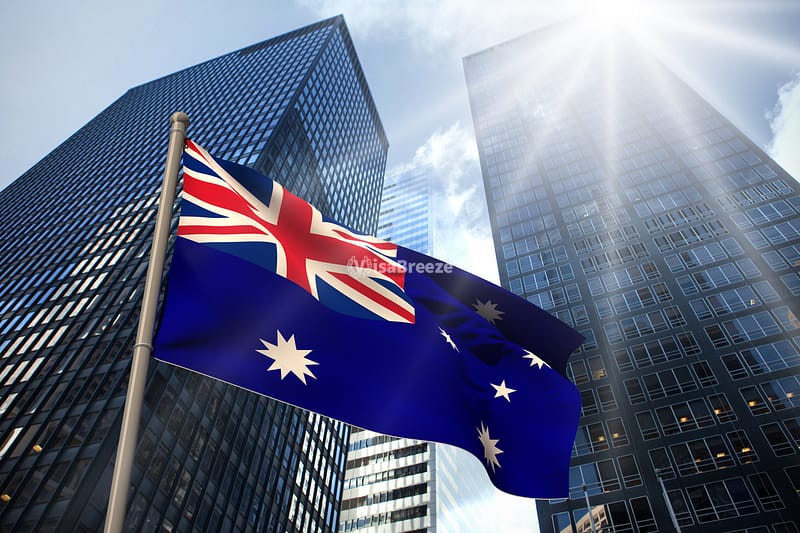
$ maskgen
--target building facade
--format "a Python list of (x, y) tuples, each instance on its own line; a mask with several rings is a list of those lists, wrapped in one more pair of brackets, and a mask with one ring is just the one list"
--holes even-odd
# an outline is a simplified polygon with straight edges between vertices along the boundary
[[(275, 178), (337, 220), (365, 232), (375, 232), (388, 143), (343, 18), (335, 17), (217, 58), (132, 89), (0, 193), (0, 377), (0, 531), (97, 531), (104, 521), (133, 344), (167, 144), (169, 115), (179, 109), (193, 120), (187, 135), (220, 157), (247, 165)], [(127, 511), (126, 531), (335, 531), (338, 519), (349, 427), (158, 362), (151, 362)]]
[(433, 206), (433, 192), (431, 182), (433, 169), (429, 166), (423, 165), (391, 174), (386, 176), (382, 193), (377, 236), (426, 255), (434, 255)]
[[(354, 427), (351, 431), (339, 527), (339, 532), (403, 532), (494, 531), (488, 511), (492, 510), (494, 491), (481, 465), (470, 454), (454, 447), (410, 439), (392, 437)], [(434, 255), (432, 167), (420, 166), (389, 175), (384, 182), (377, 236), (427, 255)]]
[(567, 374), (581, 392), (583, 411), (573, 450), (569, 499), (537, 502), (542, 532), (609, 531), (674, 531), (669, 506), (681, 531), (797, 532), (800, 514), (800, 322), (800, 185), (686, 84), (653, 59), (642, 46), (623, 33), (588, 33), (577, 20), (546, 28), (463, 59), (502, 285), (582, 331), (587, 340), (572, 357)]

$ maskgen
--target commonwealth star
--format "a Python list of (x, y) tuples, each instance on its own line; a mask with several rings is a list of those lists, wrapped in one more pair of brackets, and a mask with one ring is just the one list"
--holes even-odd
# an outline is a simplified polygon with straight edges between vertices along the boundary
[(537, 366), (540, 370), (544, 366), (551, 368), (549, 364), (532, 352), (525, 350), (526, 355), (522, 358), (531, 359), (530, 367)]
[(495, 471), (495, 466), (500, 467), (500, 464), (496, 456), (504, 452), (496, 446), (500, 439), (490, 439), (489, 429), (481, 421), (481, 425), (478, 429), (479, 437), (484, 449), (484, 457), (487, 463), (487, 466), (491, 466), (493, 474)]
[(273, 364), (269, 367), (268, 371), (277, 370), (281, 371), (281, 381), (291, 372), (304, 384), (306, 384), (306, 374), (316, 379), (316, 377), (307, 367), (320, 364), (304, 357), (313, 350), (302, 350), (297, 348), (294, 335), (291, 335), (288, 340), (284, 338), (280, 331), (277, 331), (277, 344), (272, 344), (260, 338), (266, 349), (256, 351), (274, 360)]
[(497, 305), (488, 300), (484, 303), (477, 299), (476, 303), (472, 304), (478, 314), (492, 324), (495, 324), (495, 320), (502, 320), (501, 315), (505, 314), (504, 312), (497, 309)]
[(439, 328), (440, 334), (444, 337), (446, 341), (456, 352), (460, 352), (458, 348), (454, 342), (451, 337), (446, 331), (441, 328)]

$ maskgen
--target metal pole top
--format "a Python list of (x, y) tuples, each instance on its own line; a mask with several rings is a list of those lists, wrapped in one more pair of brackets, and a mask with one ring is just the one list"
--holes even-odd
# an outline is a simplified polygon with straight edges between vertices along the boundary
[(170, 122), (174, 127), (177, 122), (183, 125), (183, 129), (185, 130), (189, 127), (190, 121), (188, 115), (183, 112), (178, 111), (173, 113), (170, 117)]

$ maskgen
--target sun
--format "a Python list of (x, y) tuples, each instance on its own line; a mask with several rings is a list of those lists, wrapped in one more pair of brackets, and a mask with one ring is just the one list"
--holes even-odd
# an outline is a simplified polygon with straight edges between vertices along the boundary
[(604, 32), (641, 26), (651, 19), (656, 8), (656, 3), (643, 0), (578, 0), (578, 10), (587, 26), (597, 32)]

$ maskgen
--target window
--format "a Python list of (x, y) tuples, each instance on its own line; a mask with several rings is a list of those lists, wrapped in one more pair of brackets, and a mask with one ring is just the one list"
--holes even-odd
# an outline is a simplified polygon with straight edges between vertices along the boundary
[(569, 512), (562, 512), (554, 514), (552, 518), (554, 526), (554, 531), (558, 531), (561, 533), (573, 533), (573, 530)]
[(656, 373), (646, 375), (641, 378), (651, 400), (657, 399), (697, 389), (698, 387), (690, 373), (688, 367), (684, 366), (674, 369), (666, 370)]
[(685, 270), (685, 265), (683, 260), (682, 262), (678, 255), (667, 255), (664, 259), (670, 272), (674, 272), (673, 273)]
[(670, 445), (670, 451), (680, 474), (683, 476), (735, 466), (734, 460), (723, 439), (717, 435), (705, 439), (701, 439)]
[(748, 476), (748, 480), (753, 488), (757, 499), (765, 511), (770, 511), (784, 508), (785, 506), (781, 498), (769, 477), (766, 473), (756, 473)]
[(570, 363), (569, 368), (571, 376), (569, 376), (576, 385), (589, 382), (589, 377), (587, 368), (584, 360), (577, 360)]
[(785, 331), (793, 331), (800, 327), (800, 322), (792, 311), (786, 306), (781, 306), (772, 310), (773, 315), (777, 318), (779, 323)]
[[(655, 304), (656, 300), (652, 290), (648, 287), (644, 287), (636, 290), (628, 291), (611, 297), (611, 302), (614, 308), (614, 313), (621, 314)], [(660, 284), (659, 285), (663, 295), (665, 290), (666, 295), (669, 295), (668, 290)]]
[(633, 404), (641, 403), (645, 401), (644, 391), (638, 378), (630, 378), (632, 379), (624, 380), (624, 384), (628, 397), (630, 403)]
[(794, 488), (796, 493), (800, 493), (800, 465), (796, 466), (792, 466), (785, 469), (787, 475)]
[(791, 367), (800, 366), (800, 355), (789, 340), (783, 340), (772, 343), (755, 347), (751, 349), (743, 350), (740, 355), (750, 372), (755, 375)]
[(751, 287), (747, 286), (729, 290), (708, 297), (708, 301), (715, 314), (719, 316), (755, 307), (761, 305), (761, 301)]
[(582, 305), (578, 305), (571, 309), (575, 325), (584, 325), (589, 323), (589, 320), (587, 312), (586, 307)]
[(576, 436), (573, 448), (573, 456), (579, 456), (594, 452), (605, 450), (609, 448), (607, 437), (602, 423), (599, 422), (579, 427)]
[(582, 408), (582, 412), (583, 416), (587, 416), (595, 414), (599, 412), (597, 402), (592, 389), (588, 389), (580, 391)]
[(703, 320), (709, 318), (713, 316), (709, 306), (704, 299), (700, 298), (701, 299), (691, 300), (689, 303), (692, 310), (694, 314), (698, 320)]
[(610, 411), (618, 408), (618, 406), (614, 395), (613, 390), (609, 385), (603, 385), (597, 388), (597, 394), (599, 398), (600, 404), (603, 411)]
[(800, 417), (795, 418), (784, 419), (782, 422), (787, 432), (793, 443), (796, 447), (800, 448)]
[(706, 361), (699, 361), (691, 364), (695, 375), (700, 383), (701, 387), (705, 387), (717, 385), (718, 381), (716, 377), (713, 373), (709, 365)]
[(680, 526), (689, 526), (694, 525), (694, 521), (683, 492), (684, 491), (678, 489), (668, 491), (668, 497), (676, 517)]
[(629, 441), (621, 418), (615, 418), (607, 421), (608, 432), (611, 436), (612, 446), (617, 447), (628, 445)]
[(781, 276), (781, 280), (787, 288), (792, 294), (796, 296), (800, 296), (800, 273), (796, 272), (791, 272), (791, 273)]
[(736, 430), (726, 434), (727, 438), (732, 448), (740, 463), (744, 464), (752, 462), (758, 461), (758, 457), (752, 446), (747, 434), (740, 430)]
[(732, 353), (721, 356), (721, 358), (731, 378), (735, 380), (744, 378), (748, 376), (748, 373), (741, 361), (736, 353)]
[(646, 532), (657, 532), (658, 530), (647, 497), (639, 497), (630, 500), (631, 509), (637, 526), (636, 530), (643, 533)]
[(666, 448), (661, 447), (652, 449), (649, 452), (650, 458), (654, 468), (656, 475), (666, 479), (670, 479), (675, 477), (675, 472), (670, 461)]
[(677, 340), (684, 355), (688, 356), (697, 355), (702, 351), (697, 341), (694, 337), (693, 333), (689, 332), (681, 333), (676, 336)]
[(758, 509), (748, 491), (744, 481), (739, 477), (722, 481), (700, 485), (688, 488), (687, 492), (699, 522), (701, 523), (719, 520), (756, 513)]
[(626, 372), (634, 369), (633, 362), (627, 350), (623, 348), (624, 349), (613, 350), (613, 356), (615, 361), (620, 372)]
[(603, 330), (605, 335), (608, 340), (609, 344), (614, 344), (622, 342), (623, 338), (622, 333), (619, 326), (616, 322), (611, 322), (603, 324)]
[(664, 331), (669, 328), (667, 321), (661, 311), (654, 311), (649, 313), (623, 319), (620, 322), (623, 333), (627, 339), (631, 339), (658, 332)]
[(800, 376), (790, 376), (788, 377), (761, 383), (760, 385), (762, 396), (766, 398), (770, 406), (773, 410), (778, 411), (800, 405)]
[(773, 271), (778, 272), (787, 269), (789, 266), (786, 261), (782, 258), (778, 252), (774, 251), (770, 251), (762, 253), (763, 260), (764, 259)]
[(681, 352), (674, 338), (670, 337), (664, 337), (641, 344), (631, 346), (630, 350), (636, 363), (637, 367), (642, 368), (676, 359), (681, 357)]
[(687, 275), (688, 276), (681, 276), (676, 278), (676, 282), (677, 282), (683, 294), (686, 295), (696, 294), (699, 290), (692, 277)]
[(714, 425), (713, 419), (708, 406), (703, 399), (697, 399), (686, 402), (682, 402), (674, 404), (656, 409), (656, 414), (662, 433), (666, 435), (689, 431), (700, 428)]
[(591, 495), (615, 491), (621, 488), (620, 483), (612, 460), (604, 460), (596, 463), (592, 463), (571, 467), (569, 475), (570, 481), (570, 498), (575, 499), (582, 498), (584, 495), (583, 488), (586, 487), (586, 492)]
[(710, 395), (708, 398), (718, 422), (722, 423), (737, 420), (736, 415), (729, 403), (724, 393)]
[[(587, 360), (591, 374), (591, 380), (598, 380), (606, 377), (606, 371), (602, 359), (599, 355), (590, 357)], [(584, 334), (587, 332), (580, 332)]]
[(770, 412), (769, 408), (767, 404), (757, 388), (755, 386), (751, 386), (740, 389), (740, 393), (745, 402), (754, 416), (762, 415)]
[[(597, 342), (594, 333), (593, 329), (586, 329), (578, 331), (584, 337), (584, 341), (581, 347), (584, 351), (588, 351), (597, 348)], [(592, 379), (598, 379), (595, 374), (592, 364), (593, 359), (599, 359), (599, 355), (588, 359), (589, 366), (592, 371)]]
[(716, 324), (712, 324), (703, 328), (707, 336), (715, 348), (720, 348), (729, 345), (730, 343), (726, 337), (721, 327)]
[(680, 310), (676, 306), (664, 307), (664, 314), (667, 318), (667, 322), (674, 328), (685, 325), (686, 321), (683, 317), (683, 315)]
[(760, 426), (761, 430), (769, 444), (774, 454), (779, 457), (796, 453), (796, 448), (791, 442), (778, 423), (771, 423)]
[(633, 455), (625, 455), (617, 458), (617, 462), (625, 487), (634, 487), (642, 484), (642, 479), (634, 457)]
[(659, 433), (654, 416), (650, 411), (643, 411), (636, 414), (637, 422), (639, 426), (641, 435), (645, 441), (659, 437)]

